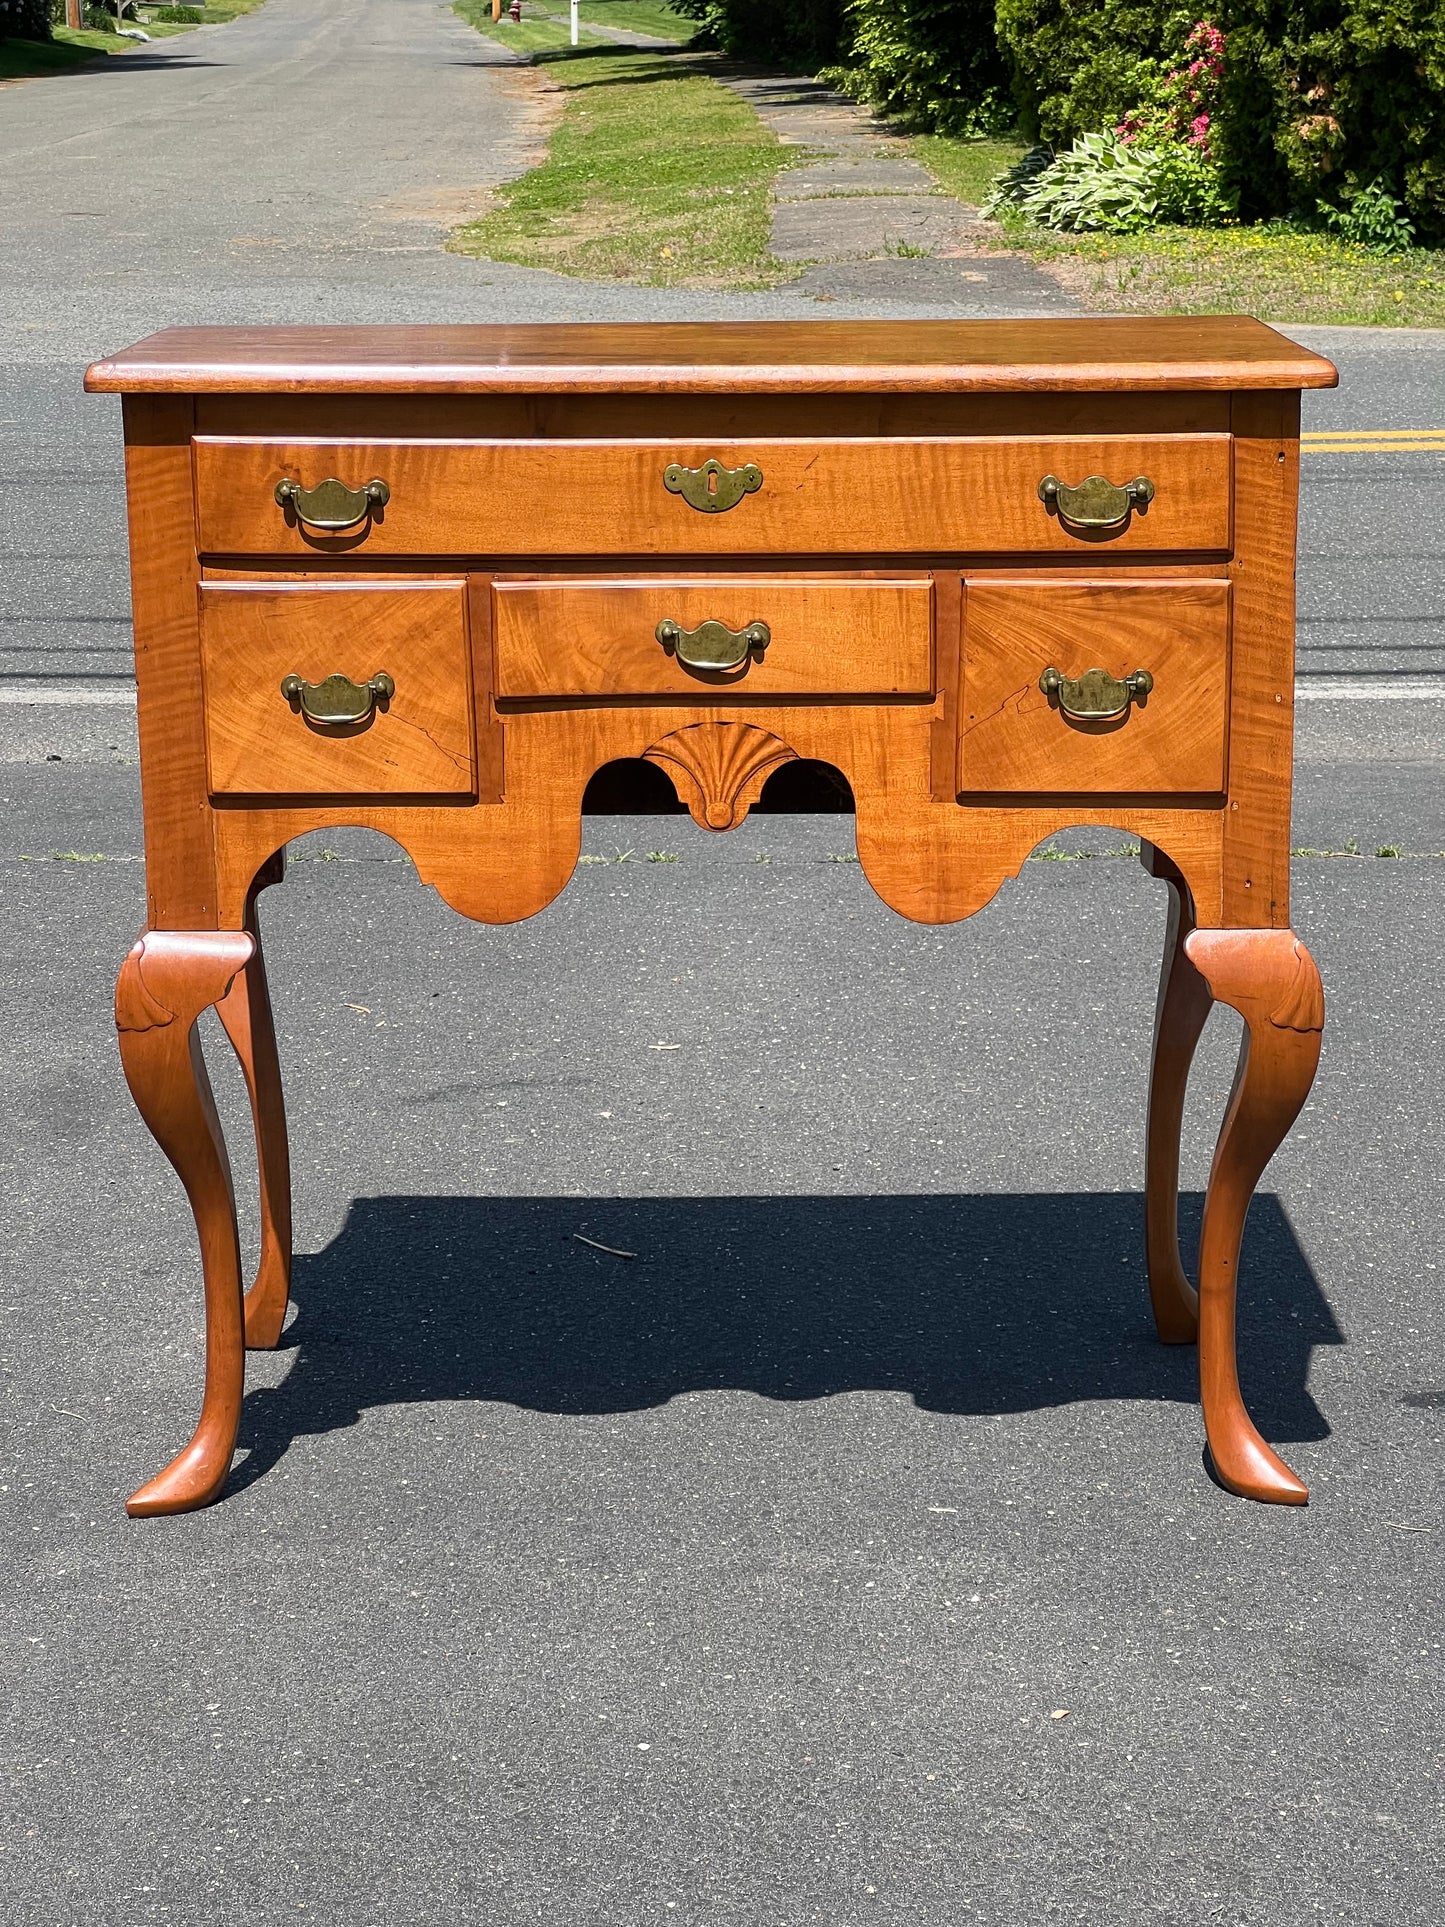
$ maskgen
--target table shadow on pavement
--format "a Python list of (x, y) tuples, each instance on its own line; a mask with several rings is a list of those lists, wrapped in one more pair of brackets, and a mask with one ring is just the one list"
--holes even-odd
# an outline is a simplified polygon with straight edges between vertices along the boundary
[[(294, 1264), (295, 1316), (281, 1343), (296, 1355), (283, 1383), (247, 1394), (233, 1492), (265, 1475), (295, 1438), (353, 1426), (364, 1409), (410, 1401), (494, 1401), (553, 1414), (612, 1414), (657, 1407), (683, 1392), (738, 1389), (776, 1400), (811, 1400), (853, 1391), (906, 1392), (924, 1411), (989, 1415), (1099, 1399), (1197, 1400), (1196, 1350), (1159, 1344), (1152, 1329), (1142, 1259), (1143, 1198), (1137, 1193), (612, 1199), (381, 1197), (355, 1200), (335, 1241)], [(1278, 1197), (1261, 1193), (1250, 1215), (1241, 1270), (1240, 1357), (1245, 1396), (1264, 1434), (1279, 1441), (1323, 1439), (1330, 1430), (1307, 1388), (1312, 1347), (1344, 1340)], [(1186, 1258), (1196, 1239), (1202, 1198), (1181, 1199)], [(615, 1256), (578, 1241), (577, 1233), (636, 1256)]]

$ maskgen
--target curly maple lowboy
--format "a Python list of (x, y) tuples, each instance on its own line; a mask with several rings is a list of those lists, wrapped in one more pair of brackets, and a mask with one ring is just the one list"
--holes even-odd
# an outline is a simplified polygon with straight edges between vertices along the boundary
[[(291, 1220), (286, 1127), (255, 905), (294, 836), (341, 823), (384, 829), (465, 916), (505, 924), (543, 908), (573, 872), (587, 787), (606, 768), (610, 808), (665, 778), (703, 827), (733, 828), (777, 781), (822, 774), (852, 791), (860, 862), (877, 893), (902, 915), (936, 924), (969, 916), (1049, 833), (1100, 820), (1134, 834), (1171, 903), (1157, 1013), (1147, 1140), (1147, 1253), (1155, 1319), (1165, 1342), (1198, 1341), (1207, 1440), (1219, 1480), (1253, 1499), (1303, 1504), (1307, 1490), (1255, 1431), (1239, 1395), (1234, 1343), (1236, 1262), (1251, 1191), (1308, 1094), (1324, 1013), (1316, 966), (1289, 926), (1288, 887), (1299, 390), (1335, 383), (1333, 367), (1249, 318), (1022, 322), (170, 330), (90, 369), (88, 388), (124, 394), (149, 925), (122, 968), (115, 1003), (124, 1068), (138, 1107), (186, 1186), (200, 1235), (207, 1320), (205, 1397), (193, 1442), (128, 1502), (133, 1514), (184, 1511), (216, 1497), (231, 1465), (247, 1348), (276, 1344), (287, 1304)], [(1242, 1056), (1209, 1182), (1196, 1287), (1184, 1277), (1176, 1234), (1179, 1126), (1190, 1058), (1214, 1000), (1243, 1014)], [(244, 1293), (229, 1170), (196, 1037), (197, 1017), (214, 1005), (243, 1066), (255, 1116), (264, 1227), (259, 1273)]]

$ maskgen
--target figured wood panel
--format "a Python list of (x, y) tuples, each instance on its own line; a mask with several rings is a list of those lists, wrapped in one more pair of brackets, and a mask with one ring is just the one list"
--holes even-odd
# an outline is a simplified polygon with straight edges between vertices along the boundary
[[(1224, 791), (1229, 679), (1229, 584), (1215, 580), (1175, 581), (1164, 583), (1050, 583), (999, 581), (965, 583), (964, 668), (959, 787), (964, 792), (1107, 794), (1211, 793)], [(1039, 687), (1040, 675), (1052, 665), (1072, 680), (1097, 667), (1120, 679), (1141, 668), (1152, 672), (1155, 685), (1144, 706), (1134, 703), (1119, 722), (1075, 723), (1054, 706)]]
[(1229, 792), (1223, 859), (1224, 921), (1238, 927), (1289, 926), (1289, 866), (1295, 670), (1295, 565), (1299, 456), (1299, 396), (1287, 395), (1235, 398), (1234, 413), (1239, 430), (1235, 468), (1240, 505), (1240, 551), (1232, 565), (1234, 624)]
[(125, 402), (127, 500), (141, 776), (145, 829), (148, 928), (213, 928), (217, 914), (212, 825), (207, 798), (201, 673), (197, 645), (197, 580), (190, 450), (193, 414), (190, 399), (135, 395)]
[(730, 699), (844, 695), (930, 695), (933, 689), (930, 579), (774, 579), (744, 576), (669, 580), (494, 581), (496, 688), (498, 699), (668, 695), (716, 703), (723, 677), (696, 673), (663, 649), (654, 631), (667, 618), (690, 630), (712, 619), (739, 633), (757, 620), (768, 623), (772, 642), (727, 688)]
[[(415, 794), (461, 796), (474, 794), (473, 719), (464, 583), (319, 585), (206, 583), (200, 587), (200, 637), (205, 690), (205, 730), (211, 792), (219, 796)], [(383, 670), (395, 680), (395, 695), (363, 725), (337, 731), (312, 725), (280, 694), (281, 681), (291, 673), (315, 684), (338, 672), (361, 684)]]
[(432, 393), (604, 391), (657, 393), (884, 390), (959, 391), (1291, 388), (1335, 385), (1332, 364), (1244, 315), (988, 321), (978, 320), (462, 325), (383, 327), (192, 327), (167, 330), (89, 368), (85, 383), (91, 391), (413, 392)]
[[(200, 544), (204, 554), (401, 556), (738, 555), (935, 552), (1081, 554), (1228, 550), (1231, 540), (1231, 445), (1226, 433), (1147, 436), (922, 438), (908, 441), (800, 439), (692, 444), (679, 441), (292, 442), (196, 437), (195, 458)], [(1098, 473), (1121, 485), (1143, 474), (1155, 483), (1155, 499), (1115, 531), (1081, 531), (1047, 509), (1037, 490), (1049, 473), (1073, 486)], [(308, 529), (274, 501), (277, 482), (292, 478), (308, 489), (333, 476), (358, 489), (375, 476), (391, 488), (384, 510), (352, 531), (329, 536)], [(733, 470), (753, 463), (762, 470), (762, 485), (722, 513), (697, 510), (663, 484), (667, 467), (701, 468), (711, 457)]]

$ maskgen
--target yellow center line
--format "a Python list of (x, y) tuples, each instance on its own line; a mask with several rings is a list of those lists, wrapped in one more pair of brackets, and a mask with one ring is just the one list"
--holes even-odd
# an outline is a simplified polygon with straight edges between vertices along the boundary
[(1445, 425), (1436, 427), (1358, 430), (1304, 431), (1301, 436), (1301, 440), (1311, 440), (1428, 438), (1445, 436)]

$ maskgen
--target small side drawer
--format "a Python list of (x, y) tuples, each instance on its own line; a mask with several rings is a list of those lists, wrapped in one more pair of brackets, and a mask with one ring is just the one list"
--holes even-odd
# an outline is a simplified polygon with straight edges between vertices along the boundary
[[(1152, 582), (967, 581), (965, 585), (964, 662), (959, 791), (1049, 794), (1218, 793), (1225, 788), (1229, 680), (1230, 586), (1222, 580), (1172, 580)], [(1078, 720), (1069, 713), (1068, 700), (1041, 688), (1041, 677), (1052, 668), (1075, 684), (1093, 669), (1120, 683), (1143, 670), (1153, 679), (1147, 695), (1111, 720)]]
[[(620, 580), (592, 578), (496, 580), (494, 589), (497, 694), (500, 699), (687, 697), (696, 702), (813, 697), (929, 697), (932, 693), (932, 583), (929, 577), (775, 579), (762, 576)], [(718, 669), (689, 665), (711, 651), (740, 654), (736, 666)], [(759, 631), (759, 647), (743, 648), (748, 631)]]
[[(422, 584), (204, 583), (200, 590), (200, 631), (210, 789), (213, 795), (465, 795), (474, 793), (473, 710), (464, 582), (430, 582)], [(283, 693), (282, 683), (293, 676), (316, 691), (333, 676), (344, 677), (360, 691), (379, 678), (394, 686), (390, 697), (366, 692), (367, 715), (356, 721), (331, 723), (310, 720), (305, 706), (336, 710), (339, 699)]]

